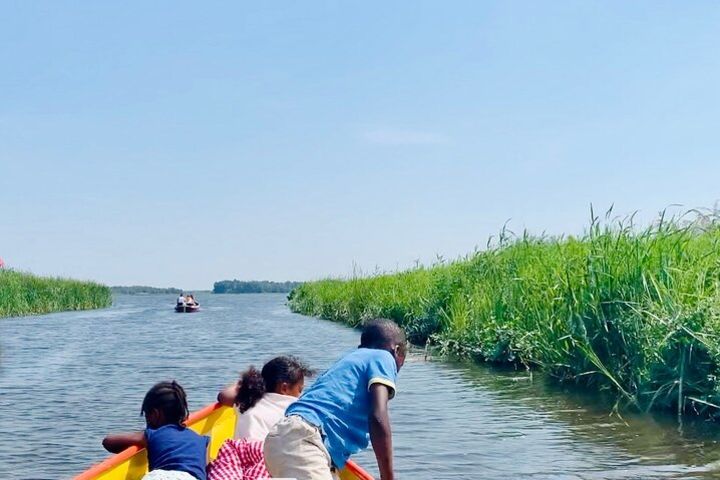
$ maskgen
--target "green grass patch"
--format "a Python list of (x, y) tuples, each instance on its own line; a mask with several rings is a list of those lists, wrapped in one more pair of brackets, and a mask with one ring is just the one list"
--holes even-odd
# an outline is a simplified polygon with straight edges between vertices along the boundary
[(624, 222), (598, 221), (594, 216), (590, 228), (580, 237), (537, 237), (527, 234), (517, 237), (504, 232), (493, 246), (455, 262), (370, 277), (307, 282), (292, 292), (288, 300), (293, 311), (355, 325), (370, 317), (388, 317), (402, 324), (415, 344), (429, 342), (444, 353), (478, 361), (508, 363), (546, 370), (553, 378), (615, 393), (619, 406), (631, 405), (642, 410), (665, 409), (703, 415), (720, 415), (720, 226), (704, 217), (691, 222), (661, 218), (651, 227), (637, 230), (630, 219)]
[(112, 298), (109, 287), (95, 283), (58, 278), (40, 277), (11, 270), (0, 270), (0, 317), (40, 314), (61, 311), (91, 309), (111, 306)]

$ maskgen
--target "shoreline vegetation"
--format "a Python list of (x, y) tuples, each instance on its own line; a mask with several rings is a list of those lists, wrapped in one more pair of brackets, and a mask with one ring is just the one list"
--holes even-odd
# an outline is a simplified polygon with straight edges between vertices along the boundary
[(228, 280), (222, 280), (214, 283), (212, 294), (236, 294), (259, 293), (289, 293), (293, 290), (301, 285), (301, 282), (297, 282), (287, 281), (283, 282), (265, 281), (250, 281)]
[(516, 236), (505, 230), (488, 248), (456, 261), (396, 273), (346, 279), (330, 279), (302, 284), (288, 296), (292, 311), (354, 325), (377, 315), (399, 321), (415, 344), (427, 344), (443, 354), (465, 359), (542, 370), (557, 380), (615, 396), (615, 411), (631, 408), (644, 411), (667, 410), (681, 414), (720, 417), (720, 224), (715, 216), (665, 218), (663, 213), (652, 226), (640, 230), (632, 224), (632, 217), (619, 221), (610, 219), (611, 210), (602, 222), (593, 213), (590, 227), (579, 237)]
[(98, 283), (60, 278), (41, 277), (26, 273), (2, 269), (0, 273), (0, 317), (9, 317), (41, 314), (64, 311), (102, 308), (110, 306), (112, 302), (111, 292), (109, 288)]

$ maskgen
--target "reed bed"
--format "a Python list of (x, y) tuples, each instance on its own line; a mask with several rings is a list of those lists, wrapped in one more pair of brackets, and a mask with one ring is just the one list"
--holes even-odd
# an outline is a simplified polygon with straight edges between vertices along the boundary
[(39, 314), (61, 311), (90, 309), (106, 307), (110, 305), (112, 301), (111, 293), (108, 287), (96, 283), (57, 278), (40, 277), (25, 273), (8, 270), (0, 270), (0, 317)]
[(517, 237), (504, 231), (493, 245), (457, 261), (390, 274), (304, 283), (290, 294), (289, 303), (294, 311), (354, 325), (374, 316), (390, 317), (404, 326), (413, 342), (433, 345), (443, 353), (477, 361), (500, 363), (542, 369), (554, 378), (612, 394), (620, 408), (629, 406), (644, 410), (669, 409), (678, 413), (720, 416), (720, 226), (704, 217), (690, 221), (661, 218), (650, 227), (638, 230), (629, 218), (624, 221), (599, 220), (593, 216), (590, 228), (580, 237), (537, 237), (526, 234)]

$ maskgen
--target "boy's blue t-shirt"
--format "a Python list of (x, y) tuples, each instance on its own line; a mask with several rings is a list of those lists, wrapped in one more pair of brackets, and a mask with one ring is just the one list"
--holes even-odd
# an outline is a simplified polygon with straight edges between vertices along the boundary
[(160, 469), (164, 470), (185, 472), (200, 480), (206, 480), (207, 449), (209, 441), (209, 437), (201, 436), (188, 428), (170, 424), (156, 429), (146, 428), (145, 433), (147, 447), (149, 467), (150, 471)]
[(388, 351), (377, 349), (359, 348), (341, 359), (326, 372), (307, 390), (303, 394), (298, 401), (290, 405), (286, 411), (286, 416), (299, 415), (308, 422), (320, 428), (324, 437), (324, 442), (334, 464), (340, 468), (344, 466), (349, 456), (367, 447), (369, 440), (369, 430), (368, 417), (371, 411), (370, 386), (378, 382), (390, 388), (390, 398), (394, 397), (397, 367), (394, 357)]

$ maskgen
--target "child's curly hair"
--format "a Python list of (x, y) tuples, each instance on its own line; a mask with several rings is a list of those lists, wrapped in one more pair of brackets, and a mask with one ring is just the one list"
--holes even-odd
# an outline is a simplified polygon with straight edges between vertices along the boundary
[(268, 392), (275, 392), (281, 383), (292, 385), (296, 384), (306, 376), (312, 376), (316, 372), (294, 356), (279, 356), (269, 361), (263, 366), (262, 371), (258, 371), (254, 366), (250, 366), (247, 371), (243, 372), (238, 382), (238, 393), (235, 400), (235, 405), (239, 407), (240, 412), (244, 412), (251, 408)]

